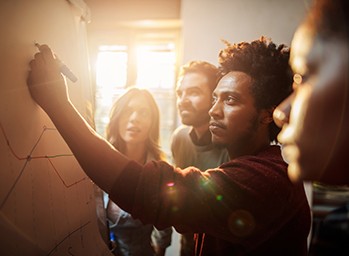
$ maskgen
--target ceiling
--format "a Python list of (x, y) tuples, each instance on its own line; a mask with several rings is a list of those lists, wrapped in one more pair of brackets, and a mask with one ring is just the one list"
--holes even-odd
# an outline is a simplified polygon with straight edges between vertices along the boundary
[(91, 13), (91, 21), (89, 25), (89, 29), (96, 30), (107, 30), (116, 27), (161, 27), (178, 27), (180, 18), (180, 0), (84, 0), (90, 9)]

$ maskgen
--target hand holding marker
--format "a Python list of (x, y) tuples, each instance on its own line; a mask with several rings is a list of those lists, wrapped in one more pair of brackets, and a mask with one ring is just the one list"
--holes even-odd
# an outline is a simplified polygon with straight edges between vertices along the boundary
[[(60, 68), (60, 72), (66, 77), (73, 82), (76, 82), (78, 79), (68, 67), (55, 55), (56, 59), (56, 61), (58, 64)], [(40, 47), (40, 43), (39, 45), (36, 41), (35, 44), (35, 45), (38, 49)]]

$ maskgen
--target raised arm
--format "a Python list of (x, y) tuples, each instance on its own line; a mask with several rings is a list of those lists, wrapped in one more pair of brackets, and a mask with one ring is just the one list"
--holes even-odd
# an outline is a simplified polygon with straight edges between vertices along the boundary
[(70, 148), (83, 169), (90, 178), (100, 187), (108, 193), (121, 171), (129, 161), (129, 160), (120, 153), (111, 145), (94, 131), (79, 113), (70, 101), (65, 81), (61, 74), (54, 56), (50, 48), (46, 44), (39, 47), (40, 52), (36, 54), (34, 59), (30, 63), (30, 69), (27, 82), (32, 97), (43, 110), (47, 113)]

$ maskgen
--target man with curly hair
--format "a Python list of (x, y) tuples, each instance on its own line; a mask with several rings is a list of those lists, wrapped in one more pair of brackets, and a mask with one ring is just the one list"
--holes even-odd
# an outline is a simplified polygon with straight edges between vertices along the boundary
[(287, 164), (283, 161), (279, 146), (271, 144), (278, 132), (272, 117), (273, 109), (290, 93), (292, 77), (288, 63), (289, 51), (282, 45), (278, 47), (264, 37), (252, 42), (229, 45), (220, 53), (220, 67), (223, 75), (213, 93), (213, 105), (209, 112), (211, 118), (209, 126), (213, 142), (224, 145), (229, 153), (230, 161), (217, 168), (202, 171), (194, 167), (184, 169), (176, 168), (165, 162), (154, 161), (141, 165), (128, 159), (97, 134), (78, 113), (69, 99), (65, 82), (54, 59), (54, 55), (48, 46), (42, 45), (30, 64), (31, 69), (28, 79), (29, 90), (33, 98), (49, 116), (69, 146), (87, 175), (100, 187), (110, 195), (111, 199), (135, 218), (139, 218), (144, 223), (153, 223), (159, 230), (173, 225), (179, 232), (202, 233), (202, 243), (197, 246), (196, 255), (307, 255), (307, 237), (310, 227), (310, 211), (302, 184), (293, 184), (287, 177)]

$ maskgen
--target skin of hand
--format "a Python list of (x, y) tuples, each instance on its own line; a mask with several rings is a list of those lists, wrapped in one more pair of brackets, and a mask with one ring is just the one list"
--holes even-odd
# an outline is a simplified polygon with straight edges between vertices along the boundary
[(115, 181), (129, 160), (119, 152), (111, 145), (94, 131), (75, 108), (69, 99), (66, 83), (60, 72), (52, 51), (46, 44), (39, 47), (40, 52), (36, 53), (34, 58), (30, 63), (30, 70), (27, 81), (29, 90), (32, 97), (49, 116), (71, 150), (85, 172), (100, 188), (109, 193)]
[(46, 111), (50, 111), (52, 107), (58, 107), (62, 104), (69, 102), (69, 98), (67, 92), (64, 79), (60, 72), (59, 67), (54, 57), (52, 50), (46, 45), (41, 45), (39, 48), (40, 52), (35, 54), (34, 59), (30, 62), (30, 66), (31, 70), (28, 77), (27, 81), (30, 91), (32, 98)]

